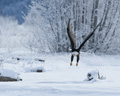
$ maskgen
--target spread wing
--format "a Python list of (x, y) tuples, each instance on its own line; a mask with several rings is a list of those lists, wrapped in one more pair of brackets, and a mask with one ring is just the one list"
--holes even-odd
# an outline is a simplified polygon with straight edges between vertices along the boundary
[(87, 41), (94, 33), (100, 24), (101, 24), (102, 20), (101, 21), (101, 22), (97, 25), (93, 31), (93, 32), (90, 33), (82, 43), (79, 47), (78, 49), (80, 52), (80, 50), (84, 45)]
[(70, 23), (70, 18), (69, 20), (67, 30), (68, 36), (70, 40), (72, 50), (76, 48), (76, 44), (74, 36), (72, 32), (71, 24)]
[(82, 43), (78, 49), (79, 51), (87, 41), (94, 33), (95, 32), (91, 32)]

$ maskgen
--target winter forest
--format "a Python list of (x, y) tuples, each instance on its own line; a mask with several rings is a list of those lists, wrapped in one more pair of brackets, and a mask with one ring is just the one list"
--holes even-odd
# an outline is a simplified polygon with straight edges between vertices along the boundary
[[(30, 50), (38, 53), (45, 52), (69, 52), (70, 47), (70, 43), (69, 39), (67, 35), (67, 26), (69, 18), (71, 18), (72, 30), (74, 34), (76, 40), (77, 46), (78, 47), (88, 34), (93, 31), (97, 24), (101, 21), (100, 25), (97, 29), (95, 33), (87, 42), (84, 46), (81, 51), (86, 52), (98, 53), (113, 54), (119, 54), (120, 50), (120, 36), (119, 32), (120, 28), (120, 1), (118, 0), (31, 0), (31, 3), (25, 7), (28, 12), (27, 14), (23, 11), (21, 11), (21, 18), (23, 19), (23, 23), (19, 24), (18, 20), (11, 16), (8, 17), (6, 16), (3, 17), (2, 14), (5, 14), (6, 9), (8, 11), (10, 6), (12, 6), (12, 4), (6, 7), (2, 10), (2, 8), (0, 8), (0, 15), (1, 13), (0, 22), (0, 34), (0, 47), (2, 48), (6, 48), (10, 51), (11, 51), (15, 48), (26, 48), (30, 49)], [(1, 2), (5, 3), (6, 0), (0, 0)], [(12, 0), (12, 1), (14, 5), (14, 0)], [(14, 7), (12, 9), (14, 12)]]
[(0, 96), (119, 96), (120, 94), (120, 30), (120, 0), (0, 0)]

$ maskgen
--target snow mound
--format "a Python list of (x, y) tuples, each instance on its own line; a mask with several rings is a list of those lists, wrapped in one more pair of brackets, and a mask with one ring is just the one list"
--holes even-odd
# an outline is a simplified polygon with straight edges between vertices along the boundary
[(19, 78), (19, 73), (16, 72), (12, 70), (6, 69), (0, 69), (0, 81), (5, 81), (3, 80), (8, 81), (13, 81), (11, 80), (16, 81), (18, 81), (23, 80)]
[(45, 72), (47, 70), (43, 69), (45, 68), (41, 66), (39, 67), (34, 67), (36, 68), (29, 67), (25, 68), (25, 72)]
[(107, 79), (105, 77), (101, 76), (100, 75), (99, 71), (98, 70), (94, 70), (89, 72), (88, 71), (87, 78), (86, 77), (85, 81), (95, 81)]

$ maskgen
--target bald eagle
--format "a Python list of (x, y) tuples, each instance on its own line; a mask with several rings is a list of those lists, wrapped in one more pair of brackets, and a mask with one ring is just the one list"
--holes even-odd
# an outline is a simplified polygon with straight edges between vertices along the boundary
[(93, 31), (93, 32), (90, 33), (80, 45), (77, 49), (76, 46), (76, 44), (74, 36), (72, 30), (70, 22), (71, 19), (69, 19), (67, 29), (68, 36), (70, 40), (71, 46), (72, 51), (71, 60), (70, 66), (72, 66), (72, 63), (74, 56), (77, 56), (77, 61), (76, 66), (78, 66), (79, 59), (80, 51), (83, 46), (87, 41), (94, 33), (97, 28), (100, 24), (101, 22), (97, 25)]

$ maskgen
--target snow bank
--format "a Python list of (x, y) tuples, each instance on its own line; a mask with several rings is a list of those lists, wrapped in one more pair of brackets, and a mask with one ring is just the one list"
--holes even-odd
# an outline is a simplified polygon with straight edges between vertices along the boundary
[[(5, 69), (0, 69), (0, 76), (1, 78), (6, 77), (8, 78), (8, 76), (10, 80), (10, 78), (12, 79), (16, 79), (16, 81), (22, 80), (19, 78), (19, 73), (16, 72), (11, 70)], [(1, 81), (1, 80), (0, 79), (0, 81)], [(9, 81), (9, 80), (8, 80), (8, 81)]]
[(37, 67), (31, 68), (33, 67), (28, 67), (24, 68), (25, 72), (43, 72), (47, 71), (43, 68), (45, 67), (39, 66), (41, 67)]
[[(63, 54), (58, 53), (60, 54), (42, 54), (38, 55), (38, 57), (39, 57), (45, 60), (45, 62), (44, 63), (40, 62), (35, 62), (34, 60), (32, 64), (26, 63), (30, 60), (22, 60), (16, 64), (11, 63), (4, 63), (3, 61), (3, 68), (6, 68), (10, 70), (21, 73), (21, 76), (23, 80), (22, 82), (5, 83), (3, 82), (0, 83), (0, 96), (27, 96), (25, 95), (34, 96), (62, 96), (111, 96), (119, 96), (120, 94), (120, 77), (119, 79), (120, 71), (120, 66), (113, 65), (109, 64), (115, 60), (119, 63), (119, 57), (109, 56), (98, 56), (90, 54), (82, 53), (81, 52), (81, 57), (78, 68), (77, 66), (76, 68), (76, 58), (74, 59), (73, 66), (69, 66), (71, 55), (72, 54), (61, 53)], [(102, 77), (101, 72), (108, 78), (105, 80), (98, 79), (98, 71), (99, 70), (100, 73), (100, 77)], [(18, 55), (22, 57), (28, 58), (31, 57), (31, 54), (25, 55), (21, 55), (16, 52), (14, 56), (18, 57)], [(44, 69), (47, 71), (40, 74), (39, 74), (30, 70), (35, 71), (38, 69)], [(10, 77), (15, 77), (19, 76), (14, 74), (5, 70), (2, 75), (6, 73), (6, 74), (10, 73), (13, 75)], [(92, 75), (89, 78), (93, 78), (90, 82), (86, 76), (88, 72)], [(37, 57), (36, 54), (32, 56)], [(13, 54), (9, 56), (13, 57)], [(86, 81), (82, 81), (85, 79), (86, 78)], [(94, 70), (94, 69), (98, 69), (98, 70)], [(109, 62), (106, 61), (110, 60), (109, 61)]]

